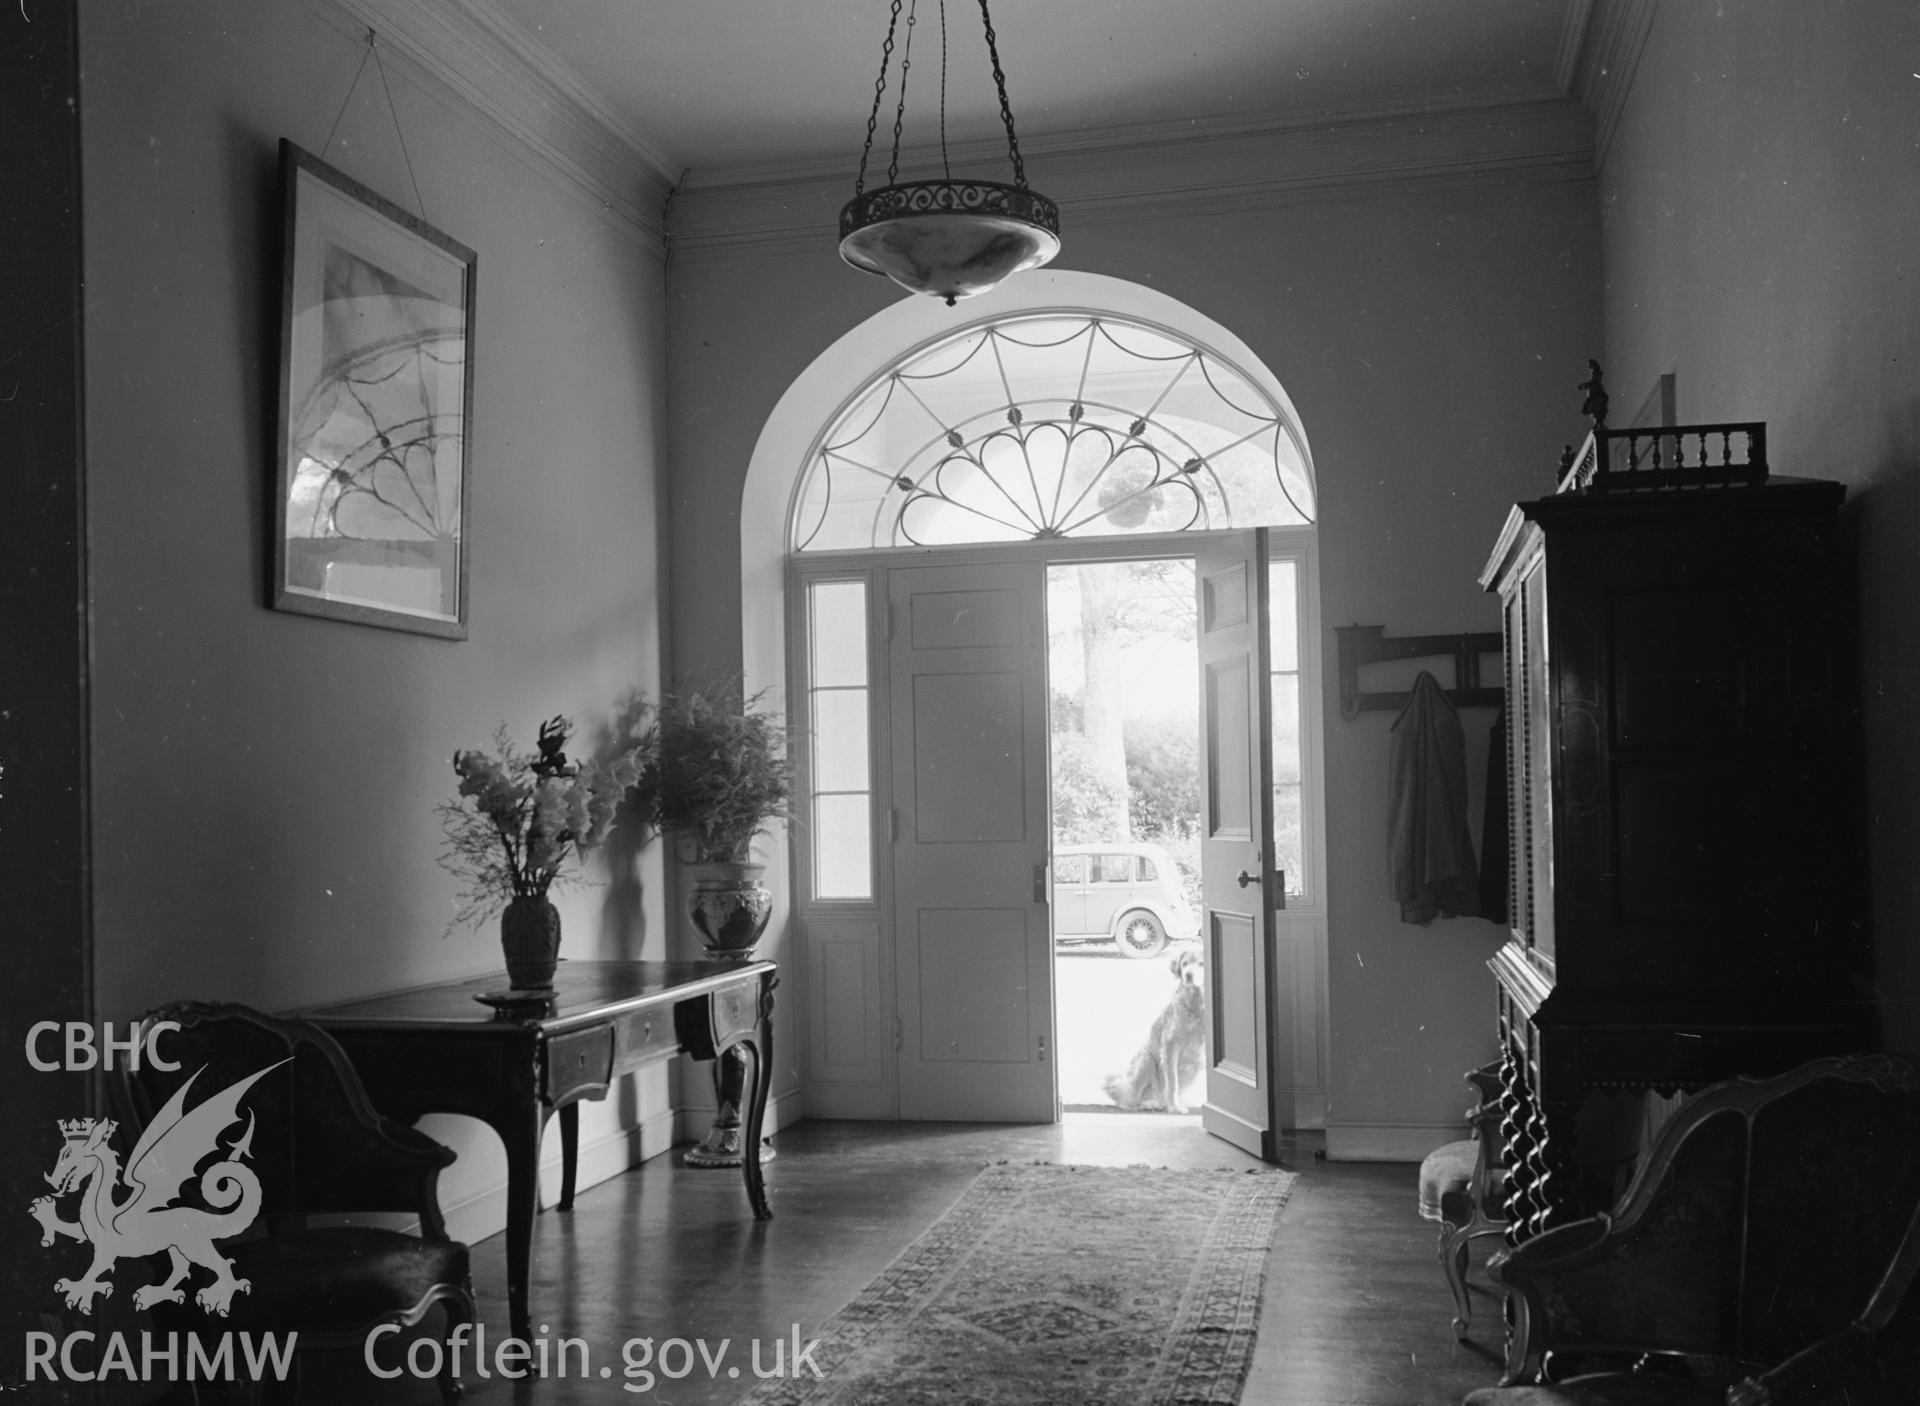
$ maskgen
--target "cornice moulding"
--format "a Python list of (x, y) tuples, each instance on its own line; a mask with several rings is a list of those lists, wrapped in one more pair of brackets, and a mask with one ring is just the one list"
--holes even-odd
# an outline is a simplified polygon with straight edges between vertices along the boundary
[(1592, 10), (1575, 67), (1572, 95), (1581, 100), (1595, 116), (1594, 168), (1597, 173), (1605, 164), (1657, 14), (1658, 0), (1588, 0)]
[[(1386, 196), (1466, 181), (1494, 179), (1584, 179), (1592, 176), (1592, 123), (1585, 111), (1569, 99), (1554, 97), (1465, 111), (1450, 110), (1324, 127), (1291, 124), (1224, 131), (1216, 126), (1171, 138), (1156, 128), (1156, 140), (1140, 148), (1103, 140), (1087, 144), (1072, 161), (1050, 162), (1034, 182), (1060, 203), (1068, 226), (1279, 208), (1306, 200)], [(831, 238), (840, 206), (852, 191), (843, 171), (830, 180), (816, 175), (702, 186), (693, 182), (676, 196), (669, 239), (674, 259), (701, 259), (750, 248), (768, 253), (783, 245)]]
[(1580, 64), (1594, 0), (1569, 0), (1555, 61), (1554, 77), (1555, 85), (1561, 95), (1576, 98)]
[(632, 227), (656, 256), (664, 256), (662, 209), (673, 179), (662, 158), (636, 133), (626, 130), (601, 98), (487, 0), (464, 0), (457, 6), (405, 0), (305, 0), (307, 4), (343, 30), (361, 35), (374, 29), (383, 53), (481, 119), (556, 184), (583, 203)]
[[(1115, 158), (1130, 162), (1149, 159), (1156, 148), (1171, 147), (1186, 151), (1211, 143), (1231, 145), (1321, 133), (1360, 131), (1401, 120), (1443, 121), (1459, 115), (1518, 109), (1567, 97), (1562, 89), (1543, 84), (1524, 87), (1503, 86), (1458, 91), (1441, 100), (1381, 102), (1250, 118), (1200, 117), (1177, 123), (1157, 122), (1102, 127), (1090, 131), (1023, 135), (1020, 145), (1036, 187), (1045, 189), (1056, 183), (1047, 169), (1051, 166)], [(857, 145), (850, 144), (845, 157), (819, 160), (789, 160), (695, 172), (688, 185), (708, 190), (837, 180), (845, 184), (849, 197), (857, 167)], [(1007, 161), (1006, 139), (997, 136), (949, 145), (952, 165), (984, 176)], [(936, 174), (941, 164), (940, 147), (922, 144), (902, 147), (900, 169), (904, 178)], [(884, 182), (885, 152), (869, 162), (869, 186)]]
[[(1658, 0), (1573, 0), (1552, 84), (1458, 93), (1442, 103), (1387, 103), (1261, 119), (1205, 119), (1031, 137), (1022, 143), (1037, 186), (1069, 206), (1069, 219), (1081, 223), (1244, 210), (1486, 178), (1570, 178), (1569, 163), (1585, 161), (1588, 175), (1605, 160)], [(513, 150), (579, 201), (630, 226), (656, 255), (688, 256), (820, 238), (851, 191), (852, 159), (775, 164), (698, 174), (674, 196), (671, 234), (665, 227), (665, 204), (678, 178), (670, 163), (575, 74), (489, 0), (423, 4), (416, 0), (304, 0), (346, 34), (375, 30), (388, 58), (507, 140)], [(992, 166), (1005, 160), (997, 139), (954, 146), (955, 166)], [(902, 170), (932, 169), (936, 152), (918, 148), (902, 153)]]

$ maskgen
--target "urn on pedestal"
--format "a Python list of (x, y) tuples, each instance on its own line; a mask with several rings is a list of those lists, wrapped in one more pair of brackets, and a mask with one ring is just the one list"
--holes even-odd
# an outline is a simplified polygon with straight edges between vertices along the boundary
[[(638, 806), (659, 832), (676, 837), (688, 862), (680, 877), (688, 921), (710, 960), (734, 963), (751, 957), (769, 922), (775, 897), (762, 880), (765, 867), (751, 855), (755, 839), (787, 814), (792, 783), (782, 718), (763, 703), (763, 694), (745, 696), (736, 680), (704, 690), (687, 690), (663, 696), (655, 724), (648, 734), (649, 760), (638, 787)], [(688, 1166), (738, 1166), (741, 1160), (738, 1100), (730, 1097), (721, 1062), (715, 1062), (717, 1118), (705, 1141), (685, 1155)]]

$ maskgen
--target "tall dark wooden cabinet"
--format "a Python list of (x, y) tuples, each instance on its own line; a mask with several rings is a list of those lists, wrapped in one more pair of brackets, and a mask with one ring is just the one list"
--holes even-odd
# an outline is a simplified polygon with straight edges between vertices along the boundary
[(1767, 476), (1762, 425), (1598, 432), (1555, 495), (1514, 506), (1480, 580), (1503, 601), (1510, 821), (1510, 939), (1494, 960), (1504, 1061), (1503, 1111), (1516, 1239), (1596, 1206), (1604, 1192), (1580, 1147), (1580, 1108), (1593, 1091), (1689, 1091), (1737, 1074), (1771, 1075), (1813, 1056), (1866, 1045), (1865, 940), (1856, 916), (1850, 710), (1839, 687), (1846, 638), (1835, 536), (1842, 484)]

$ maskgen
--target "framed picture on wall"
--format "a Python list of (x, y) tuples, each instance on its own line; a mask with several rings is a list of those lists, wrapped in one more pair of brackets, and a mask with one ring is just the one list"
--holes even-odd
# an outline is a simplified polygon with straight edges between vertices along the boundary
[(457, 639), (466, 636), (476, 255), (464, 246), (286, 140), (280, 141), (280, 165), (284, 218), (283, 308), (270, 604), (278, 609)]

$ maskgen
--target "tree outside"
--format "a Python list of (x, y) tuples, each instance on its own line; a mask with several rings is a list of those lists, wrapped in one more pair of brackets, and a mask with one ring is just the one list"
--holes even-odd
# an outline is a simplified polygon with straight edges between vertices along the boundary
[(1049, 593), (1054, 842), (1057, 846), (1135, 840), (1159, 844), (1173, 856), (1189, 901), (1198, 909), (1199, 811), (1197, 658), (1194, 634), (1194, 578), (1192, 561), (1177, 559), (1056, 566), (1049, 569)]

